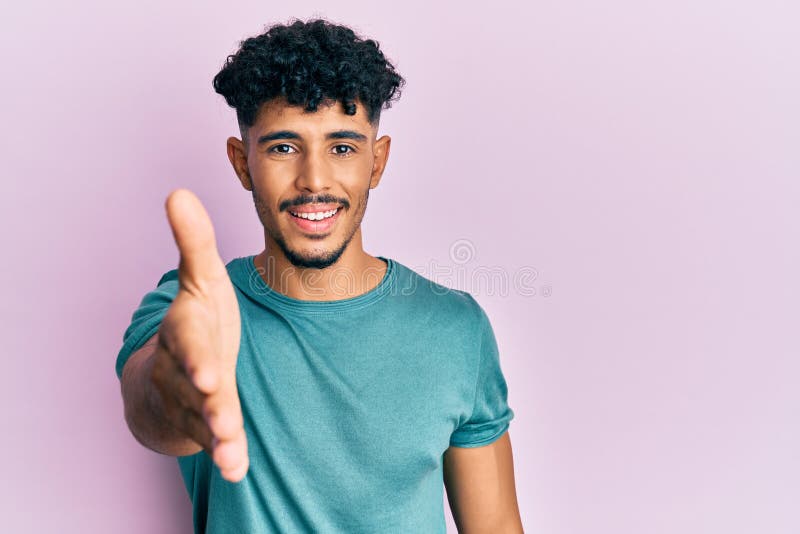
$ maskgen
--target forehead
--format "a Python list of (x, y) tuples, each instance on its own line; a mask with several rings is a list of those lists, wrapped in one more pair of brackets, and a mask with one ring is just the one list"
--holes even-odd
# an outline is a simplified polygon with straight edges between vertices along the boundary
[(270, 100), (261, 105), (255, 123), (251, 129), (250, 138), (256, 138), (265, 132), (278, 129), (295, 131), (305, 136), (323, 135), (331, 130), (354, 130), (374, 139), (374, 126), (369, 123), (366, 109), (360, 101), (356, 101), (356, 114), (347, 116), (341, 101), (326, 101), (319, 104), (316, 111), (311, 112), (304, 109), (304, 105), (289, 105), (284, 98)]

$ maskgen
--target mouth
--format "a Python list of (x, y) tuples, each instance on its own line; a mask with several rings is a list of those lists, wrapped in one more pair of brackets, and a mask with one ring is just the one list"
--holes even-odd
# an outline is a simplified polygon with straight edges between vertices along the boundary
[(330, 231), (338, 218), (341, 208), (340, 206), (327, 206), (317, 207), (308, 205), (300, 207), (295, 210), (288, 210), (290, 217), (297, 227), (304, 232), (310, 234), (323, 234)]

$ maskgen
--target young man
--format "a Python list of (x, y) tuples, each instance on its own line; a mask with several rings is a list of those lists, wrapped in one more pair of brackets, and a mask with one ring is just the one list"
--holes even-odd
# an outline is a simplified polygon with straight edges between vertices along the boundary
[(169, 195), (165, 208), (180, 255), (179, 267), (164, 274), (133, 315), (116, 362), (129, 428), (138, 441), (152, 450), (176, 457), (193, 504), (195, 532), (444, 533), (443, 485), (460, 531), (472, 533), (522, 533), (515, 490), (509, 423), (513, 417), (491, 325), (482, 307), (467, 293), (442, 287), (392, 259), (365, 253), (360, 229), (370, 189), (377, 187), (388, 159), (391, 138), (377, 135), (380, 111), (397, 98), (404, 81), (372, 40), (363, 40), (345, 27), (319, 20), (272, 26), (265, 34), (245, 40), (214, 79), (214, 87), (236, 111), (242, 138), (228, 138), (227, 153), (242, 186), (252, 194), (266, 242), (262, 252), (223, 263), (217, 251), (212, 223), (196, 196), (182, 188)]

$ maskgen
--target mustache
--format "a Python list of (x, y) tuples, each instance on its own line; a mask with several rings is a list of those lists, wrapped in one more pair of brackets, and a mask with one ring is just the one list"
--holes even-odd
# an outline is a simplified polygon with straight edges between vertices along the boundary
[(347, 199), (341, 199), (328, 194), (310, 197), (301, 197), (291, 200), (283, 201), (279, 206), (279, 211), (285, 211), (290, 208), (308, 204), (322, 203), (325, 204), (338, 204), (347, 209), (351, 206)]

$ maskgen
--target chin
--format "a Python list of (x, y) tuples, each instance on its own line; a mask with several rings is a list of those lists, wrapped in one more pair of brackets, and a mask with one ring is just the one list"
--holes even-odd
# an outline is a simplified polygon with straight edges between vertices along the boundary
[(291, 264), (300, 268), (309, 268), (322, 269), (335, 264), (339, 259), (344, 250), (344, 246), (338, 249), (334, 249), (321, 251), (298, 251), (282, 246), (284, 254)]
[(305, 235), (291, 239), (287, 242), (285, 238), (286, 234), (270, 234), (289, 262), (297, 268), (305, 268), (324, 269), (335, 264), (347, 248), (355, 234), (355, 230), (341, 242), (335, 232), (324, 235)]

